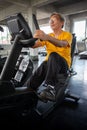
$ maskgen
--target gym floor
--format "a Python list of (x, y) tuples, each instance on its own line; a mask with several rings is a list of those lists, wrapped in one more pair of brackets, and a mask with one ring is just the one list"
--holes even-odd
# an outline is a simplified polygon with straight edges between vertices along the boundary
[[(61, 130), (66, 130), (64, 129), (71, 130), (78, 130), (87, 129), (87, 59), (80, 59), (78, 55), (76, 55), (75, 57), (74, 55), (73, 66), (73, 70), (78, 73), (77, 74), (72, 76), (69, 83), (70, 92), (78, 96), (80, 96), (80, 100), (76, 103), (72, 100), (65, 99), (62, 103), (51, 112), (45, 119), (41, 120), (37, 118), (37, 119), (32, 118), (28, 116), (28, 115), (22, 118), (18, 117), (15, 115), (10, 115), (6, 116), (0, 120), (0, 124), (4, 127), (1, 128), (3, 128), (7, 126), (9, 128), (20, 128), (35, 129), (33, 128), (42, 129), (49, 129), (56, 130), (54, 129)], [(39, 61), (34, 61), (34, 66), (35, 68), (43, 61), (44, 57), (45, 56), (39, 56)]]

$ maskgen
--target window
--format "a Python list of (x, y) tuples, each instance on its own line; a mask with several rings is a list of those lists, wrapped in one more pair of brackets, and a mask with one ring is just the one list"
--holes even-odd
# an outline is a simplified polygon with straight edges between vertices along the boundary
[(4, 31), (2, 33), (0, 30), (0, 44), (10, 44), (10, 39), (11, 37), (7, 26), (2, 26)]
[(83, 21), (76, 21), (74, 24), (74, 33), (76, 34), (77, 40), (78, 41), (83, 41), (81, 40), (85, 39), (86, 35), (86, 20), (81, 20)]

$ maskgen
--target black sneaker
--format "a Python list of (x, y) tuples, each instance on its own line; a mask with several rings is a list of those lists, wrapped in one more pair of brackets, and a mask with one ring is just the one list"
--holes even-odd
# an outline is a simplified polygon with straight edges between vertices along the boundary
[(56, 94), (54, 86), (50, 85), (47, 85), (47, 88), (45, 89), (38, 95), (39, 99), (43, 101), (44, 102), (51, 101), (55, 101), (55, 94)]

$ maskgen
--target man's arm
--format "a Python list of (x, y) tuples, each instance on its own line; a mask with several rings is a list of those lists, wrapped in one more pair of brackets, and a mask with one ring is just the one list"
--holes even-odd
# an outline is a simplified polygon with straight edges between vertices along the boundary
[(36, 33), (34, 34), (34, 38), (38, 38), (45, 41), (48, 41), (52, 44), (59, 47), (63, 47), (68, 45), (69, 47), (69, 43), (65, 40), (59, 40), (49, 35), (44, 33), (44, 32), (40, 30), (36, 30)]
[(65, 40), (59, 40), (53, 37), (48, 35), (47, 37), (48, 41), (52, 43), (54, 45), (58, 47), (63, 47), (69, 45), (67, 41)]
[(41, 41), (39, 40), (37, 40), (34, 45), (34, 46), (31, 47), (33, 48), (37, 48), (42, 46)]

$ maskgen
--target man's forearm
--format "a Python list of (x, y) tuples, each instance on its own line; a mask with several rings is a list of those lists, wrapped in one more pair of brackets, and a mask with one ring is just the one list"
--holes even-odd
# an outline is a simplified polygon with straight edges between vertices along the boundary
[(60, 47), (67, 46), (68, 42), (63, 40), (59, 40), (51, 36), (47, 35), (47, 40), (53, 44), (54, 45)]

